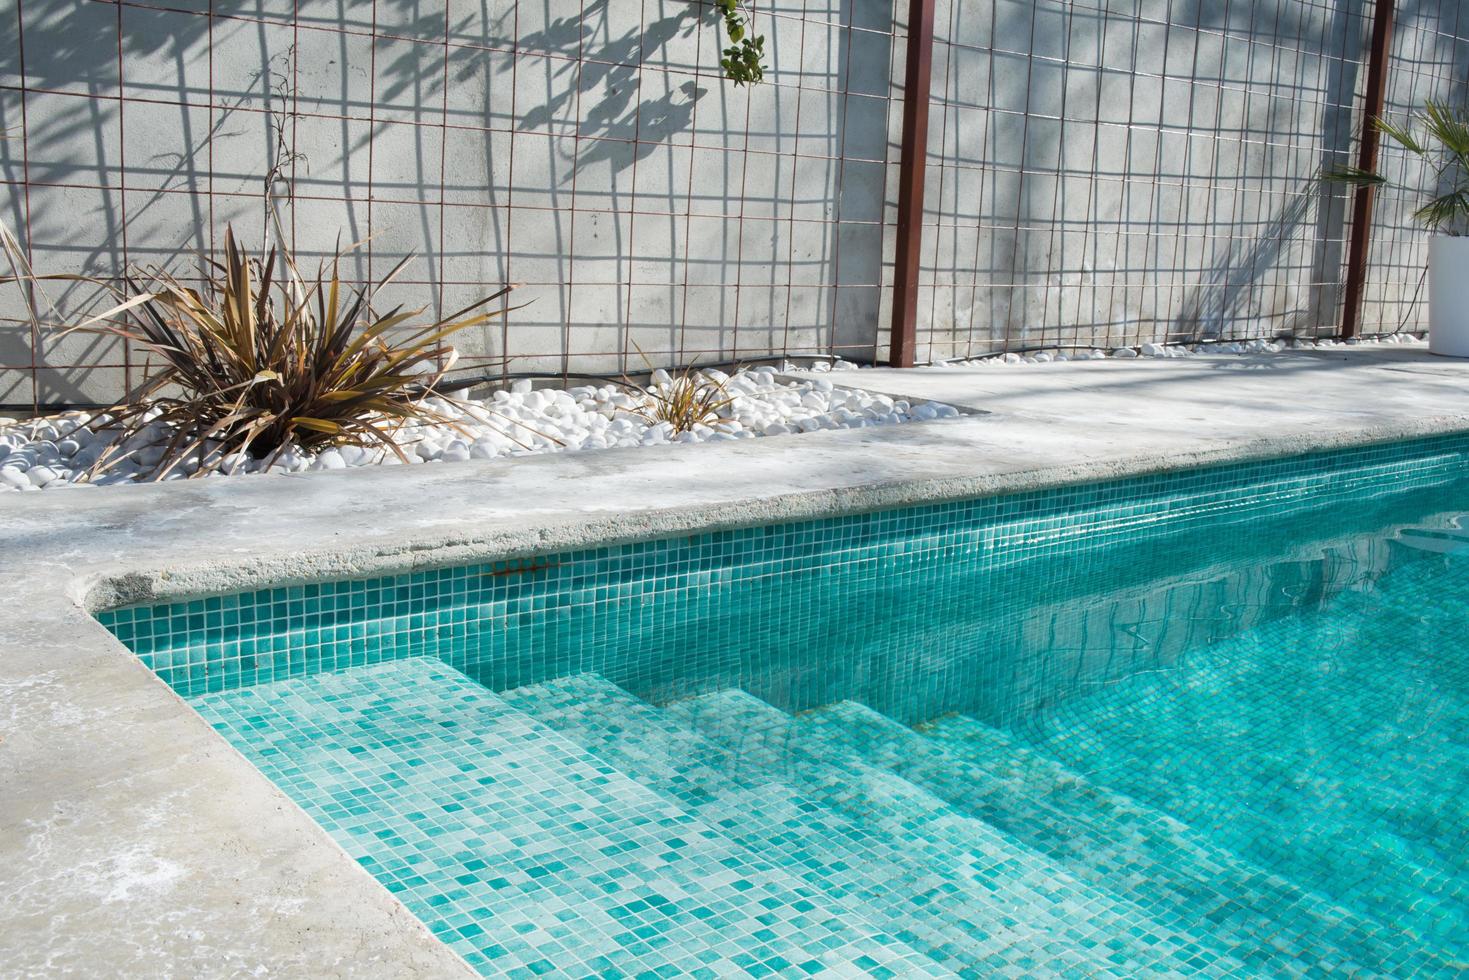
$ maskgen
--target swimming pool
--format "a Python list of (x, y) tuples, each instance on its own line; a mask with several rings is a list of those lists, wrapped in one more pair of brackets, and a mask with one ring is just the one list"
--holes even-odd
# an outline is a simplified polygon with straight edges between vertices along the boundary
[(102, 613), (103, 622), (441, 937), (485, 973), (521, 975), (997, 975), (1285, 974), (1456, 975), (1469, 955), (1466, 884), (1469, 540), (1469, 439), (1454, 437), (605, 548), (368, 580), (299, 586)]

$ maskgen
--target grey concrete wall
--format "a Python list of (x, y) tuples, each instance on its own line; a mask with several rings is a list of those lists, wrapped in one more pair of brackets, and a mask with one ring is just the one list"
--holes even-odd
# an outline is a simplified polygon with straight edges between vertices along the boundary
[[(872, 358), (879, 301), (883, 194), (888, 181), (893, 31), (889, 0), (785, 0), (761, 13), (771, 69), (764, 85), (737, 89), (718, 74), (720, 30), (712, 8), (685, 0), (217, 0), (175, 8), (94, 0), (0, 0), (0, 125), (13, 137), (0, 144), (0, 214), (26, 241), (38, 271), (114, 273), (131, 263), (193, 268), (192, 254), (216, 246), (227, 223), (252, 241), (262, 239), (264, 176), (274, 162), (286, 162), (276, 187), (298, 257), (313, 260), (342, 240), (370, 239), (347, 271), (371, 281), (409, 252), (418, 256), (390, 298), (449, 312), (505, 282), (523, 283), (515, 299), (526, 304), (505, 326), (459, 337), (467, 369), (522, 371), (617, 371), (652, 363), (723, 360), (787, 349)], [(18, 291), (0, 294), (0, 405), (106, 400), (143, 377), (141, 354), (89, 336), (32, 337)], [(57, 286), (52, 297), (68, 312), (86, 308), (92, 291)]]
[[(1363, 330), (1375, 332), (1390, 332), (1427, 324), (1425, 271), (1428, 263), (1428, 238), (1410, 217), (1425, 201), (1419, 188), (1440, 189), (1423, 162), (1385, 140), (1380, 168), (1393, 184), (1379, 195), (1369, 256), (1369, 275), (1363, 310)], [(1386, 93), (1386, 114), (1401, 123), (1428, 98), (1445, 100), (1460, 106), (1469, 106), (1469, 5), (1457, 0), (1407, 0), (1398, 12), (1391, 70)]]
[[(264, 175), (277, 162), (288, 233), (300, 258), (323, 257), (337, 240), (369, 239), (346, 272), (370, 281), (410, 252), (418, 257), (391, 297), (444, 312), (511, 280), (527, 305), (504, 326), (461, 338), (466, 371), (618, 371), (652, 363), (724, 360), (776, 352), (833, 352), (864, 361), (886, 357), (906, 4), (880, 0), (782, 0), (759, 9), (771, 67), (764, 85), (736, 89), (716, 71), (721, 35), (712, 9), (688, 0), (23, 0), (0, 0), (0, 215), (22, 238), (38, 271), (113, 274), (130, 264), (164, 263), (182, 273), (232, 225), (249, 240), (262, 238)], [(1329, 332), (1337, 321), (1345, 208), (1310, 177), (1351, 150), (1369, 0), (1065, 0), (939, 0), (919, 356), (938, 358), (1044, 344), (1108, 345), (1149, 339)], [(110, 400), (145, 374), (141, 353), (88, 335), (34, 335), (15, 287), (0, 286), (0, 406)], [(1465, 43), (1456, 0), (1408, 2), (1396, 41), (1395, 105), (1447, 90), (1463, 73)], [(1375, 261), (1369, 325), (1409, 313), (1423, 240), (1396, 216)], [(88, 287), (55, 285), (49, 293), (68, 316), (96, 302)]]
[[(1319, 170), (1355, 162), (1366, 54), (1374, 8), (1370, 0), (1115, 0), (1076, 4), (1048, 0), (940, 1), (920, 321), (919, 358), (943, 358), (1027, 347), (1135, 344), (1152, 340), (1331, 335), (1340, 327), (1348, 193), (1313, 181)], [(1459, 97), (1469, 56), (1469, 17), (1458, 0), (1413, 0), (1399, 4), (1388, 105), (1399, 114), (1428, 97)], [(1409, 300), (1426, 262), (1425, 235), (1411, 225), (1401, 194), (1381, 205), (1364, 321), (1369, 331), (1422, 326), (1424, 312)], [(1387, 154), (1393, 176), (1412, 178), (1399, 154)]]

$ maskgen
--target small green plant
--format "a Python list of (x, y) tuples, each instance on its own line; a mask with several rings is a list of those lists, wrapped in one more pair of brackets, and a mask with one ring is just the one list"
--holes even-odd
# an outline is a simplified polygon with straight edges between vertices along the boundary
[(728, 46), (723, 50), (720, 64), (727, 78), (737, 86), (762, 82), (764, 74), (764, 36), (751, 34), (751, 15), (741, 7), (740, 0), (715, 0), (715, 6), (722, 16)]
[[(1414, 213), (1413, 218), (1434, 232), (1457, 237), (1469, 231), (1469, 114), (1463, 109), (1455, 109), (1444, 103), (1430, 100), (1400, 126), (1385, 119), (1376, 119), (1371, 122), (1377, 130), (1407, 151), (1425, 161), (1432, 176), (1436, 194)], [(1324, 173), (1326, 180), (1357, 186), (1384, 186), (1390, 183), (1382, 174), (1353, 167), (1346, 167)], [(1422, 139), (1414, 132), (1421, 127), (1425, 131)]]
[(272, 458), (290, 445), (307, 452), (333, 445), (379, 446), (403, 457), (391, 434), (402, 425), (416, 421), (445, 422), (425, 404), (455, 356), (444, 341), (457, 332), (506, 314), (509, 309), (482, 310), (514, 288), (506, 287), (447, 317), (417, 323), (423, 310), (374, 311), (372, 300), (410, 261), (405, 258), (371, 290), (349, 288), (339, 279), (340, 249), (309, 278), (301, 274), (288, 250), (278, 246), (257, 257), (247, 254), (227, 228), (222, 259), (209, 261), (212, 272), (201, 292), (162, 270), (134, 270), (117, 281), (62, 275), (30, 277), (95, 282), (110, 291), (116, 305), (69, 329), (109, 334), (143, 349), (158, 366), (142, 384), (101, 416), (116, 435), (91, 470), (93, 476), (153, 445), (148, 432), (168, 433), (161, 457), (144, 465), (143, 478), (161, 479), (181, 466), (197, 476), (219, 468), (224, 459), (242, 453), (256, 459)]

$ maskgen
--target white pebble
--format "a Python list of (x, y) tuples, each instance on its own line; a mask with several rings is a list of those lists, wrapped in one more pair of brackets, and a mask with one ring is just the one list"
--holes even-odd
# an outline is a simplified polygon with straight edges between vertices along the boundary
[[(706, 368), (700, 375), (721, 385), (733, 402), (714, 420), (677, 435), (668, 423), (650, 424), (644, 414), (651, 408), (642, 392), (612, 383), (541, 389), (522, 379), (480, 401), (427, 398), (424, 407), (456, 423), (420, 422), (393, 428), (391, 438), (407, 458), (382, 445), (329, 447), (311, 456), (292, 445), (260, 461), (240, 452), (226, 454), (216, 442), (174, 465), (172, 480), (206, 469), (219, 477), (269, 471), (282, 473), (423, 462), (454, 462), (547, 452), (724, 441), (955, 417), (958, 411), (934, 401), (914, 407), (904, 400), (856, 389), (837, 389), (825, 374), (831, 369), (857, 370), (848, 362), (815, 361), (802, 382), (782, 381), (771, 364), (732, 373)], [(128, 454), (91, 483), (101, 486), (134, 481), (164, 461), (168, 444), (176, 434), (154, 411), (146, 413), (134, 434), (121, 442), (108, 417), (79, 413), (0, 428), (0, 490), (32, 490), (75, 485), (104, 452), (120, 450)], [(672, 384), (672, 374), (655, 371), (652, 383)], [(1044, 353), (1032, 359), (1043, 361), (1055, 356)]]
[(60, 477), (57, 471), (48, 466), (38, 465), (30, 469), (26, 474), (31, 484), (37, 487), (44, 487)]
[(493, 459), (502, 452), (508, 450), (510, 444), (508, 440), (493, 434), (488, 434), (475, 440), (470, 447), (470, 456), (474, 459)]
[(348, 467), (354, 467), (364, 465), (373, 457), (371, 451), (365, 447), (354, 445), (344, 445), (337, 450)]

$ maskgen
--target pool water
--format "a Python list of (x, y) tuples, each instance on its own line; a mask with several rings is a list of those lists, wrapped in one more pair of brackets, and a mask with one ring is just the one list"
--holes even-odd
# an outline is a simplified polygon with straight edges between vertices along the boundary
[(291, 587), (104, 613), (101, 620), (445, 941), (485, 974), (580, 976), (1463, 976), (1469, 969), (1469, 438), (1444, 438), (765, 528), (744, 529), (364, 581)]

